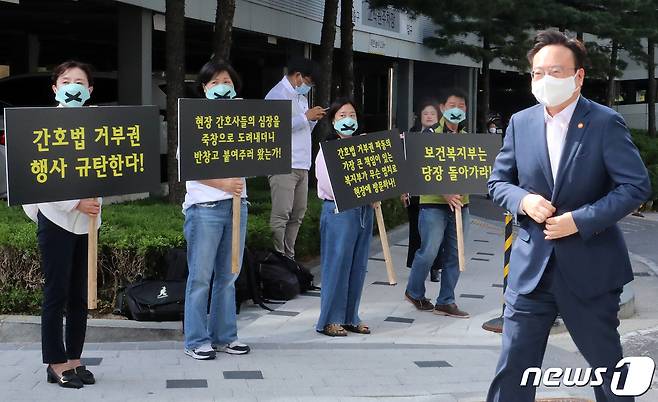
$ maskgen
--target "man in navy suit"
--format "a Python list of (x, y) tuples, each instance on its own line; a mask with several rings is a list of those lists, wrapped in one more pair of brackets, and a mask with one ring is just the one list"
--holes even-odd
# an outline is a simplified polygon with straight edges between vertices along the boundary
[(535, 391), (530, 377), (529, 386), (521, 387), (523, 372), (530, 367), (541, 367), (550, 329), (559, 312), (577, 347), (592, 368), (607, 367), (603, 385), (594, 388), (597, 401), (633, 400), (614, 395), (611, 390), (611, 378), (616, 365), (622, 357), (617, 315), (622, 287), (633, 279), (627, 248), (617, 222), (635, 209), (651, 195), (648, 175), (623, 119), (618, 113), (581, 96), (586, 51), (582, 43), (557, 31), (545, 31), (538, 34), (527, 58), (531, 62), (532, 92), (540, 103), (512, 116), (501, 151), (497, 158), (489, 182), (489, 191), (494, 201), (516, 215), (519, 223), (518, 235), (512, 250), (505, 303), (502, 350), (495, 377), (489, 390), (487, 401), (514, 402), (534, 401)]

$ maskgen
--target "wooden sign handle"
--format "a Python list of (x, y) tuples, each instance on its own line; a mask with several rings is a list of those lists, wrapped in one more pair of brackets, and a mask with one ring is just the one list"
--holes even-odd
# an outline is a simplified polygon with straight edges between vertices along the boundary
[(233, 195), (232, 202), (232, 242), (231, 265), (231, 272), (234, 274), (238, 274), (240, 270), (239, 262), (240, 242), (240, 222), (241, 218), (240, 214), (241, 210), (241, 195)]
[(374, 209), (377, 221), (380, 237), (381, 242), (384, 255), (388, 278), (389, 284), (392, 285), (397, 285), (397, 280), (396, 275), (393, 266), (392, 259), (388, 242), (386, 230), (384, 223), (383, 215), (381, 207), (381, 202), (376, 202), (374, 205)]
[(455, 208), (456, 232), (457, 236), (458, 250), (458, 255), (459, 267), (461, 273), (465, 270), (465, 255), (464, 236), (462, 220), (462, 210), (460, 206), (459, 208)]
[(93, 310), (97, 309), (97, 271), (98, 249), (98, 238), (97, 223), (98, 217), (89, 217), (88, 232), (88, 309)]

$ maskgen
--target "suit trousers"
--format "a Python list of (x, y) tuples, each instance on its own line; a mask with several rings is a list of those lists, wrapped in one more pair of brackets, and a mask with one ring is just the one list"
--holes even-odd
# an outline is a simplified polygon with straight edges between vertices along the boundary
[(592, 369), (603, 367), (608, 368), (603, 376), (604, 385), (593, 387), (597, 402), (620, 401), (633, 401), (631, 397), (620, 397), (613, 394), (610, 389), (612, 377), (616, 365), (622, 358), (622, 349), (617, 328), (619, 324), (618, 315), (621, 289), (601, 294), (593, 298), (583, 299), (569, 290), (563, 277), (555, 265), (555, 259), (552, 255), (537, 287), (530, 294), (520, 294), (508, 287), (505, 293), (505, 304), (502, 349), (495, 376), (488, 393), (487, 402), (530, 402), (535, 400), (536, 389), (531, 383), (534, 376), (530, 376), (529, 385), (520, 386), (524, 371), (531, 367), (541, 368), (550, 330), (559, 312), (575, 344)]

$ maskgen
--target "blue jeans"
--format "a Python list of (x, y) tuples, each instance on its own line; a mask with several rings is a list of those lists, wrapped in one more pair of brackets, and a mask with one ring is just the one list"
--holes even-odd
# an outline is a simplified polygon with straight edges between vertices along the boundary
[[(187, 255), (189, 270), (186, 291), (184, 325), (185, 349), (193, 349), (206, 344), (227, 344), (237, 339), (235, 288), (234, 284), (238, 274), (231, 274), (232, 214), (232, 199), (212, 203), (196, 204), (188, 208), (185, 213), (184, 234), (187, 241)], [(239, 264), (241, 264), (245, 240), (247, 221), (247, 202), (243, 199), (241, 204), (240, 237), (240, 253)], [(212, 294), (210, 306), (210, 315), (207, 314), (210, 284), (213, 273)]]
[[(449, 304), (454, 303), (455, 299), (454, 291), (460, 274), (458, 260), (458, 248), (457, 244), (455, 215), (447, 206), (438, 208), (421, 208), (419, 216), (419, 230), (421, 237), (421, 245), (414, 258), (406, 290), (410, 296), (417, 300), (425, 297), (425, 282), (426, 278), (443, 242), (445, 248), (442, 260), (442, 268), (439, 294), (436, 300), (436, 304)], [(462, 212), (464, 236), (467, 235), (470, 222), (470, 216), (468, 207), (463, 207)]]
[(358, 313), (359, 305), (367, 270), (367, 265), (373, 226), (373, 209), (369, 206), (355, 208), (335, 214), (335, 202), (324, 201), (320, 223), (321, 245), (321, 304), (320, 315), (316, 327), (316, 331), (322, 331), (327, 324), (354, 325), (361, 323)]

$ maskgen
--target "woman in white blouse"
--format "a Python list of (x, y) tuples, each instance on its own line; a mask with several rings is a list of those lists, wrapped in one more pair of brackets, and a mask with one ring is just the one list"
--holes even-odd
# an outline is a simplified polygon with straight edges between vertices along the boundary
[[(41, 257), (41, 266), (44, 278), (41, 323), (42, 355), (46, 368), (48, 382), (56, 383), (65, 388), (81, 388), (85, 384), (96, 383), (93, 374), (82, 365), (80, 359), (84, 344), (87, 322), (87, 251), (89, 219), (97, 219), (97, 228), (100, 227), (101, 200), (93, 198), (26, 205), (23, 207), (28, 216), (38, 224), (37, 238)], [(88, 100), (93, 89), (93, 79), (90, 65), (75, 61), (67, 61), (54, 69), (52, 90), (60, 107), (80, 107)], [(63, 325), (62, 318), (65, 313), (66, 319), (65, 337), (63, 337)]]

